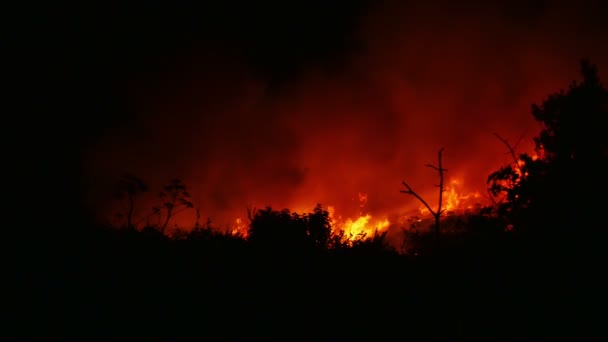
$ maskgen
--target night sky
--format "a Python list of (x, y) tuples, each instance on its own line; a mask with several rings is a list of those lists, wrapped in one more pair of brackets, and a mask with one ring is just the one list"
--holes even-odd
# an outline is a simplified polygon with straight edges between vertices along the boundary
[[(310, 210), (317, 203), (332, 205), (345, 216), (359, 214), (358, 192), (369, 194), (365, 210), (375, 216), (391, 216), (419, 206), (418, 202), (398, 192), (403, 179), (424, 194), (434, 194), (435, 175), (423, 164), (435, 162), (436, 151), (443, 146), (448, 176), (462, 181), (464, 192), (484, 192), (487, 175), (510, 160), (503, 145), (493, 135), (494, 131), (513, 141), (523, 134), (520, 152), (529, 152), (540, 127), (532, 119), (529, 107), (578, 78), (578, 61), (585, 57), (597, 64), (604, 79), (608, 68), (608, 32), (604, 22), (608, 15), (605, 1), (500, 1), (482, 5), (450, 2), (368, 1), (294, 1), (246, 1), (186, 3), (154, 2), (143, 5), (75, 4), (69, 6), (53, 5), (36, 8), (15, 29), (26, 48), (22, 80), (27, 83), (32, 136), (36, 138), (35, 171), (41, 183), (49, 185), (41, 192), (61, 192), (83, 208), (101, 214), (112, 212), (110, 188), (124, 172), (133, 173), (157, 187), (177, 176), (190, 187), (194, 203), (203, 215), (220, 224), (245, 216), (247, 206)], [(183, 224), (190, 224), (192, 218), (184, 215)]]

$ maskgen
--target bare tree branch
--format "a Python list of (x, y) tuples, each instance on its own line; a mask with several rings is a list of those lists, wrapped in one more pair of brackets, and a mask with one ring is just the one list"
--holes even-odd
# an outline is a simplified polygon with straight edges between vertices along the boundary
[(494, 134), (507, 148), (509, 152), (509, 153), (513, 159), (514, 163), (520, 172), (521, 173), (522, 172), (521, 167), (519, 164), (519, 160), (516, 155), (515, 149), (523, 139), (524, 134), (523, 132), (518, 141), (515, 145), (511, 146), (507, 139), (503, 138), (499, 135), (499, 134), (495, 133)]
[(491, 190), (489, 189), (487, 189), (488, 194), (487, 198), (492, 202), (493, 206), (496, 206), (497, 205), (497, 201), (496, 200), (492, 194)]
[(513, 149), (516, 150), (518, 146), (522, 141), (526, 133), (525, 130), (520, 136), (517, 142), (513, 145)]
[(440, 169), (439, 167), (429, 164), (428, 164), (426, 165), (425, 166), (433, 169), (439, 172), (440, 171), (442, 171), (445, 172), (449, 170), (445, 169), (446, 168)]
[(435, 211), (431, 208), (425, 200), (414, 191), (411, 188), (405, 181), (402, 181), (402, 184), (408, 189), (406, 190), (402, 190), (399, 192), (411, 195), (417, 198), (421, 203), (425, 205), (425, 206), (434, 217), (436, 215)]
[(404, 181), (401, 182), (406, 188), (406, 190), (402, 190), (399, 192), (411, 195), (418, 199), (429, 211), (433, 215), (435, 219), (435, 233), (437, 245), (439, 241), (440, 227), (440, 220), (441, 216), (446, 210), (442, 208), (443, 192), (445, 191), (444, 184), (444, 172), (447, 172), (447, 169), (444, 169), (442, 165), (442, 153), (445, 148), (441, 148), (438, 152), (438, 166), (432, 165), (430, 164), (424, 165), (435, 170), (439, 173), (439, 184), (436, 186), (439, 187), (439, 195), (438, 206), (436, 211), (432, 209), (428, 203), (420, 196)]

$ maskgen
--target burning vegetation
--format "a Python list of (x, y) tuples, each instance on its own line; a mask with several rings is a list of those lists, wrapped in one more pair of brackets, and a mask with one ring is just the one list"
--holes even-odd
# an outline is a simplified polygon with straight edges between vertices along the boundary
[[(534, 117), (546, 126), (535, 140), (535, 154), (519, 153), (524, 135), (513, 144), (499, 134), (494, 134), (506, 148), (510, 161), (488, 176), (486, 192), (467, 185), (468, 178), (452, 176), (443, 159), (444, 148), (438, 151), (436, 164), (424, 165), (437, 172), (438, 181), (415, 185), (423, 192), (415, 192), (409, 182), (403, 181), (401, 193), (412, 196), (416, 201), (400, 199), (402, 204), (391, 207), (375, 205), (377, 198), (366, 192), (358, 192), (351, 202), (346, 203), (333, 194), (338, 203), (328, 200), (324, 206), (318, 205), (311, 210), (292, 211), (288, 209), (277, 211), (268, 206), (264, 209), (249, 209), (247, 221), (241, 215), (234, 215), (230, 224), (223, 226), (208, 221), (206, 227), (245, 240), (266, 240), (280, 243), (273, 236), (282, 237), (292, 241), (308, 241), (315, 246), (353, 246), (359, 243), (381, 238), (398, 251), (404, 251), (403, 245), (411, 245), (419, 235), (433, 234), (437, 242), (442, 234), (458, 234), (472, 229), (472, 219), (476, 217), (501, 221), (498, 231), (511, 232), (531, 224), (530, 218), (521, 219), (532, 212), (542, 212), (556, 206), (561, 207), (564, 203), (554, 201), (564, 196), (555, 192), (557, 180), (580, 171), (580, 163), (589, 163), (605, 158), (605, 149), (595, 147), (597, 142), (582, 146), (575, 140), (577, 135), (560, 125), (555, 124), (555, 120), (566, 120), (563, 115), (574, 115), (577, 109), (569, 102), (583, 103), (582, 108), (592, 112), (605, 110), (605, 91), (597, 77), (597, 71), (593, 66), (583, 63), (583, 83), (573, 83), (567, 93), (561, 92), (551, 96), (540, 106), (533, 106)], [(183, 182), (177, 179), (164, 186), (161, 193), (151, 200), (149, 186), (135, 176), (127, 175), (120, 182), (116, 192), (121, 214), (113, 224), (137, 229), (152, 228), (168, 235), (200, 228), (200, 209)], [(291, 201), (300, 204), (309, 199), (329, 198), (327, 190), (313, 187), (306, 195)], [(584, 175), (576, 176), (577, 189), (583, 188)], [(153, 202), (152, 211), (141, 210), (142, 206)], [(327, 167), (340, 169), (340, 164), (333, 160)], [(275, 227), (265, 232), (265, 225)], [(576, 130), (577, 125), (571, 124), (569, 129)], [(570, 212), (571, 208), (563, 208), (564, 213)], [(196, 212), (196, 223), (191, 217)], [(545, 194), (553, 194), (548, 199)]]
[[(302, 212), (292, 212), (287, 209), (276, 211), (269, 207), (265, 209), (248, 209), (248, 221), (238, 217), (224, 229), (208, 220), (205, 226), (200, 226), (200, 209), (195, 209), (185, 185), (177, 179), (165, 186), (159, 197), (159, 204), (153, 207), (151, 212), (142, 218), (133, 217), (137, 197), (150, 190), (142, 180), (128, 174), (119, 184), (118, 198), (125, 212), (115, 218), (134, 229), (156, 229), (171, 236), (181, 236), (191, 230), (209, 229), (225, 233), (236, 238), (248, 240), (257, 238), (256, 226), (269, 224), (281, 227), (272, 233), (282, 237), (284, 232), (292, 228), (282, 228), (294, 222), (300, 222), (303, 236), (310, 236), (311, 232), (304, 228), (317, 218), (327, 231), (323, 245), (330, 243), (348, 246), (380, 238), (386, 239), (387, 244), (399, 250), (404, 251), (401, 247), (412, 242), (408, 240), (412, 232), (421, 233), (430, 231), (431, 222), (437, 214), (429, 211), (430, 206), (426, 202), (417, 209), (407, 213), (383, 215), (373, 215), (367, 210), (368, 194), (359, 192), (357, 196), (358, 202), (358, 215), (351, 217), (345, 217), (339, 213), (334, 205), (328, 205), (325, 210), (320, 204), (310, 213)], [(480, 213), (483, 207), (482, 202), (484, 200), (478, 192), (466, 192), (462, 179), (449, 179), (442, 192), (441, 221), (450, 216), (462, 216)], [(188, 210), (196, 211), (196, 220), (193, 224), (178, 215)], [(275, 221), (263, 221), (274, 215), (278, 216)]]

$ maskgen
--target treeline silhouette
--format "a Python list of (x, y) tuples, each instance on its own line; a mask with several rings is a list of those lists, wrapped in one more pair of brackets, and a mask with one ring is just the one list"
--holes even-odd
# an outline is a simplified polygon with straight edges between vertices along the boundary
[(139, 194), (150, 188), (135, 176), (126, 176), (119, 184), (118, 196), (128, 203), (123, 228), (93, 223), (74, 232), (65, 242), (55, 239), (43, 248), (48, 254), (32, 254), (22, 263), (17, 276), (23, 281), (11, 316), (17, 318), (19, 335), (40, 334), (63, 336), (116, 336), (248, 338), (270, 336), (288, 339), (371, 339), (474, 335), (500, 337), (601, 334), (605, 326), (606, 289), (604, 280), (606, 249), (605, 204), (608, 149), (603, 121), (608, 114), (608, 90), (600, 83), (596, 67), (585, 60), (581, 64), (583, 80), (533, 106), (532, 115), (544, 126), (536, 139), (537, 155), (517, 154), (514, 146), (503, 139), (513, 155), (513, 162), (488, 176), (488, 186), (497, 199), (495, 206), (461, 217), (443, 217), (440, 241), (425, 232), (405, 235), (414, 246), (403, 253), (392, 248), (384, 234), (353, 239), (333, 229), (329, 214), (320, 204), (310, 214), (267, 208), (250, 211), (246, 235), (219, 230), (211, 222), (168, 234), (169, 221), (182, 210), (195, 210), (185, 185), (176, 179), (163, 188), (161, 205), (153, 209), (152, 215), (158, 215), (157, 223), (135, 224), (133, 214)]

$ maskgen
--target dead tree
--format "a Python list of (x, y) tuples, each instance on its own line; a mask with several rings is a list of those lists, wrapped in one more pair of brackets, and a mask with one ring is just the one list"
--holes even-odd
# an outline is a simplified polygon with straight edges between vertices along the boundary
[(444, 184), (444, 172), (448, 171), (442, 167), (442, 153), (445, 148), (441, 148), (438, 152), (438, 166), (430, 164), (424, 165), (435, 170), (439, 173), (439, 194), (437, 210), (433, 210), (427, 202), (417, 193), (404, 181), (401, 182), (406, 188), (406, 190), (402, 190), (399, 192), (411, 195), (417, 198), (429, 211), (433, 216), (435, 220), (434, 228), (435, 238), (436, 242), (439, 243), (440, 231), (440, 221), (441, 215), (446, 211), (442, 207), (442, 202), (443, 192), (445, 191)]

